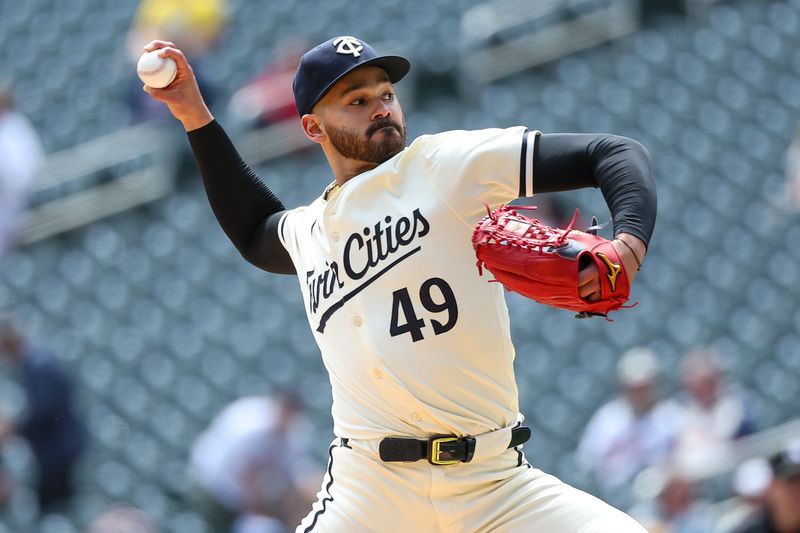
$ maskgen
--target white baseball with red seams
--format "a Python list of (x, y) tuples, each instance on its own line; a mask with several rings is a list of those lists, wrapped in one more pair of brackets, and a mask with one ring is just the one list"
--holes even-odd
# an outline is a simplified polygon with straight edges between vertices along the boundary
[(137, 64), (137, 73), (140, 79), (147, 85), (154, 88), (162, 88), (166, 87), (174, 80), (177, 73), (177, 64), (171, 57), (163, 58), (158, 55), (162, 50), (155, 50), (150, 52), (145, 52), (140, 58)]

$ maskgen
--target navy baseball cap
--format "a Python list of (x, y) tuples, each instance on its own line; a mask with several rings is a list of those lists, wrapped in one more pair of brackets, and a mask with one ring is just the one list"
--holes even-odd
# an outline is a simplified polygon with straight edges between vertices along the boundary
[(351, 36), (339, 36), (326, 41), (305, 53), (302, 57), (294, 77), (293, 88), (296, 106), (300, 116), (309, 113), (316, 104), (333, 86), (342, 77), (357, 68), (365, 66), (376, 66), (384, 69), (393, 84), (399, 81), (410, 71), (410, 63), (406, 58), (399, 56), (378, 56), (372, 47), (362, 40)]

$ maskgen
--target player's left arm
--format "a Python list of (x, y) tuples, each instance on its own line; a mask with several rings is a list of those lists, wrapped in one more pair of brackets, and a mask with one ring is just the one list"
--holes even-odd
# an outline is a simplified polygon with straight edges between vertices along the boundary
[[(648, 152), (644, 146), (635, 140), (621, 136), (602, 134), (568, 134), (544, 134), (536, 136), (533, 163), (533, 191), (537, 193), (563, 191), (587, 187), (599, 187), (611, 212), (614, 228), (615, 247), (620, 255), (632, 282), (640, 262), (644, 259), (655, 224), (657, 209), (656, 187)], [(586, 283), (594, 283), (590, 276), (588, 272), (584, 276)]]

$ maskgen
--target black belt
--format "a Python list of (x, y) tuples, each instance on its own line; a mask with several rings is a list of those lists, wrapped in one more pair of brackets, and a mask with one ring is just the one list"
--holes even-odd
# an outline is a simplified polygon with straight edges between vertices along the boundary
[[(385, 438), (381, 440), (379, 447), (379, 454), (381, 459), (386, 462), (411, 462), (426, 459), (433, 465), (445, 465), (471, 461), (475, 450), (476, 438), (471, 437), (438, 436), (425, 440), (406, 438)], [(511, 429), (511, 438), (507, 448), (512, 448), (520, 445), (528, 441), (531, 435), (531, 431), (529, 427), (520, 426)]]

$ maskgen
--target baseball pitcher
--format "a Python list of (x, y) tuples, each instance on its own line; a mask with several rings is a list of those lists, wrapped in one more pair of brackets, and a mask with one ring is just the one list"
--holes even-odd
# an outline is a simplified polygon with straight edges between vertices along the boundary
[[(334, 432), (327, 470), (316, 502), (296, 532), (644, 532), (643, 528), (625, 514), (533, 467), (520, 449), (532, 433), (522, 423), (513, 368), (514, 352), (502, 284), (479, 274), (471, 237), (486, 213), (522, 195), (599, 186), (613, 216), (615, 238), (598, 248), (561, 233), (553, 243), (533, 246), (536, 257), (560, 258), (571, 272), (572, 298), (589, 305), (632, 283), (656, 222), (656, 196), (647, 151), (637, 142), (613, 135), (545, 134), (522, 127), (448, 132), (422, 136), (407, 144), (405, 121), (394, 87), (411, 69), (407, 58), (379, 55), (364, 40), (342, 35), (318, 45), (303, 56), (294, 79), (294, 95), (305, 135), (321, 147), (331, 167), (332, 181), (310, 205), (288, 209), (247, 166), (204, 103), (184, 54), (168, 41), (154, 41), (144, 48), (174, 59), (179, 67), (175, 81), (164, 89), (144, 88), (152, 97), (165, 103), (187, 131), (213, 211), (225, 232), (246, 260), (268, 272), (297, 275), (310, 327), (319, 346), (332, 385)], [(527, 218), (515, 215), (501, 228), (518, 236), (499, 240), (527, 254), (533, 247), (523, 241), (539, 231)], [(509, 213), (493, 214), (495, 223)]]

